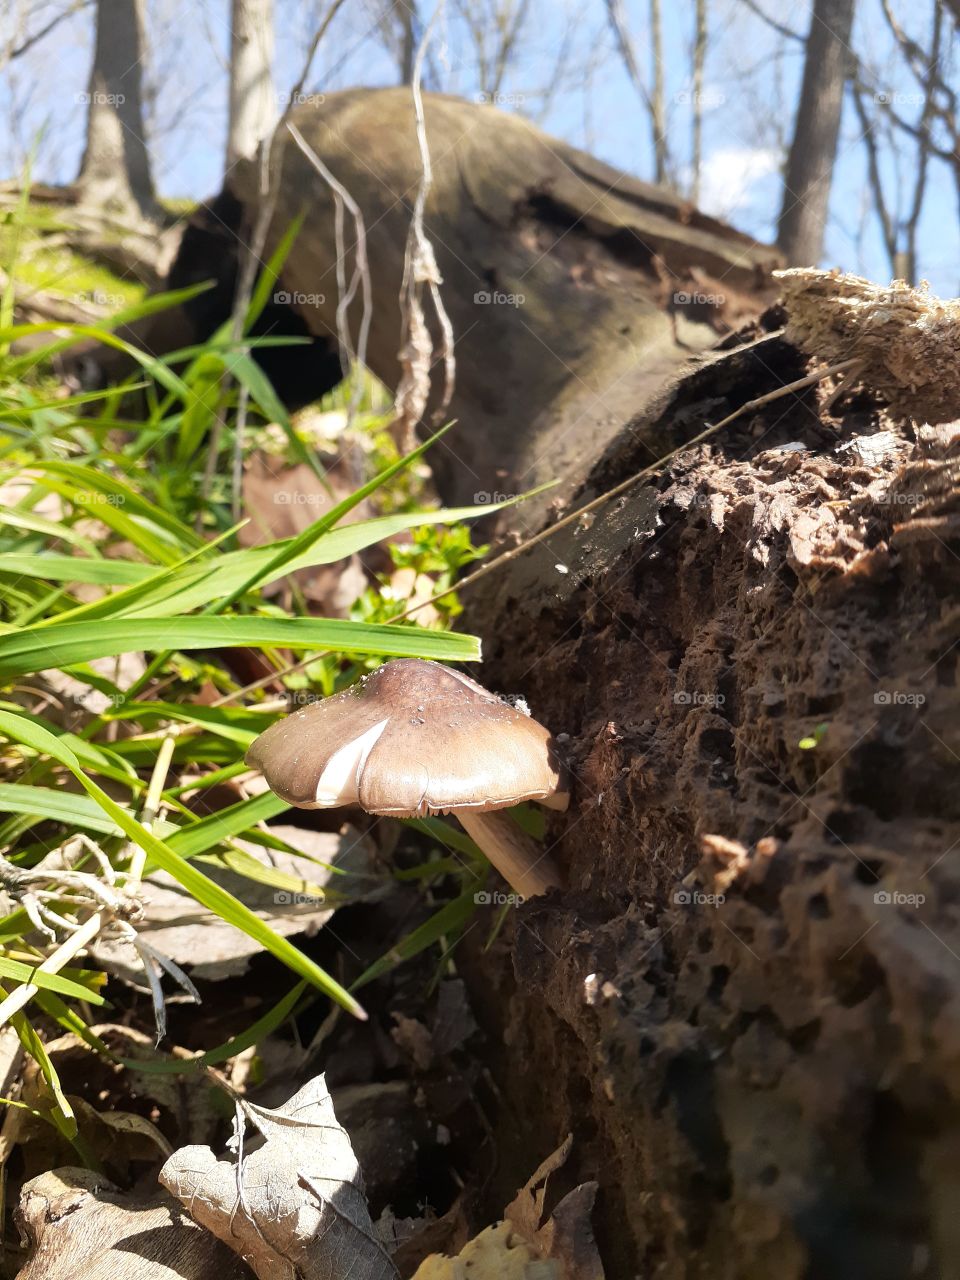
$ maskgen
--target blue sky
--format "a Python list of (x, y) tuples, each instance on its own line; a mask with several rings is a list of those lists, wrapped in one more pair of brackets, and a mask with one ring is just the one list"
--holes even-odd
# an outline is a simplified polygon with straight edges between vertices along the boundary
[[(772, 240), (780, 201), (779, 166), (784, 142), (789, 139), (802, 61), (801, 44), (778, 36), (740, 0), (709, 0), (701, 205), (762, 240)], [(549, 131), (645, 179), (653, 175), (652, 149), (647, 115), (615, 52), (602, 0), (530, 0), (530, 20), (522, 31), (515, 59), (503, 82), (504, 108), (523, 110)], [(203, 196), (217, 190), (222, 170), (226, 90), (227, 0), (146, 0), (151, 44), (146, 80), (154, 92), (150, 141), (158, 186), (164, 195)], [(0, 82), (0, 109), (13, 126), (0, 148), (0, 174), (11, 176), (39, 130), (43, 130), (36, 177), (58, 183), (72, 179), (82, 151), (84, 114), (82, 102), (92, 49), (92, 9), (77, 14), (29, 54), (7, 67)], [(865, 155), (854, 110), (846, 103), (824, 262), (886, 280), (890, 273), (875, 217), (868, 206)], [(318, 56), (310, 87), (320, 91), (396, 82), (395, 65), (375, 33), (376, 0), (347, 0)], [(932, 164), (920, 239), (920, 270), (942, 296), (960, 292), (960, 234), (955, 187), (944, 164)], [(663, 4), (669, 142), (680, 181), (689, 177), (691, 112), (689, 74), (694, 0)], [(897, 57), (876, 0), (860, 0), (853, 45), (881, 91), (897, 95), (904, 116), (917, 116), (916, 85)], [(473, 98), (479, 89), (476, 58), (454, 0), (449, 0), (433, 46), (434, 87)], [(278, 93), (295, 83), (310, 34), (324, 6), (297, 0), (277, 0), (279, 37), (275, 69)], [(913, 163), (908, 147), (900, 157), (888, 155), (883, 168), (890, 200), (909, 201)], [(804, 34), (810, 21), (808, 4), (758, 0), (783, 25)], [(894, 0), (911, 35), (925, 45), (929, 28), (929, 5)], [(645, 3), (627, 0), (626, 11), (641, 62), (649, 67)], [(568, 51), (568, 67), (555, 94), (543, 102), (562, 47)], [(956, 65), (945, 73), (956, 84)]]

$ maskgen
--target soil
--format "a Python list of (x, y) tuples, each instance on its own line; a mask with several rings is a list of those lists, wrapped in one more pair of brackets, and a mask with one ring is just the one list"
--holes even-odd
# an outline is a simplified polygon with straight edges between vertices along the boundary
[[(496, 1050), (490, 1067), (503, 1098), (495, 1133), (500, 1168), (488, 1191), (491, 1214), (568, 1131), (575, 1136), (569, 1176), (601, 1182), (594, 1223), (608, 1278), (882, 1280), (960, 1275), (957, 1168), (960, 1089), (960, 824), (958, 691), (960, 540), (953, 432), (895, 420), (870, 392), (826, 384), (746, 415), (710, 442), (681, 454), (657, 479), (543, 543), (466, 597), (465, 627), (484, 635), (484, 683), (524, 698), (567, 750), (575, 787), (570, 813), (550, 818), (548, 843), (569, 874), (569, 892), (525, 904), (500, 950), (482, 955), (476, 929), (460, 957), (476, 1017)], [(780, 337), (760, 334), (757, 344), (702, 368), (656, 414), (630, 424), (597, 465), (575, 508), (750, 399), (809, 371), (802, 354)]]

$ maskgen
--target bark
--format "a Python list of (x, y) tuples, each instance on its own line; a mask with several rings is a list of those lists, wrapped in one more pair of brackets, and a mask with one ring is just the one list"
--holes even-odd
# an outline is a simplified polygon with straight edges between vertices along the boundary
[[(551, 816), (545, 845), (566, 872), (568, 891), (525, 904), (512, 922), (511, 950), (495, 958), (468, 939), (458, 965), (489, 1043), (508, 1046), (489, 1064), (504, 1101), (494, 1132), (501, 1165), (489, 1192), (491, 1213), (533, 1158), (548, 1152), (557, 1134), (574, 1134), (572, 1182), (600, 1177), (594, 1226), (607, 1276), (697, 1280), (938, 1277), (960, 1275), (956, 1180), (960, 1127), (960, 1004), (957, 993), (958, 691), (954, 676), (960, 528), (959, 462), (951, 428), (915, 428), (926, 416), (886, 412), (879, 436), (872, 417), (887, 398), (862, 390), (846, 410), (809, 391), (753, 411), (581, 522), (559, 531), (463, 595), (465, 629), (481, 634), (490, 687), (524, 696), (536, 717), (567, 740), (574, 789), (568, 816)], [(661, 407), (646, 405), (597, 463), (575, 505), (607, 490), (731, 410), (807, 373), (806, 354), (774, 334), (682, 378)], [(923, 322), (897, 340), (902, 348), (946, 326), (931, 302)]]
[(803, 76), (793, 136), (785, 170), (783, 200), (778, 227), (778, 244), (790, 266), (817, 266), (822, 255), (834, 163), (836, 155), (850, 52), (849, 47), (856, 0), (815, 0), (807, 43)]
[(651, 113), (652, 141), (655, 160), (655, 181), (660, 184), (668, 182), (668, 156), (662, 28), (660, 0), (650, 0), (650, 21), (653, 82)]
[(694, 204), (699, 202), (702, 158), (703, 97), (704, 69), (707, 45), (707, 7), (706, 0), (696, 0), (696, 14), (693, 68), (692, 135), (692, 165), (691, 198)]
[(142, 65), (146, 54), (143, 29), (142, 0), (97, 0), (94, 58), (89, 82), (86, 144), (77, 184), (83, 201), (122, 212), (136, 211), (145, 218), (156, 215), (155, 195), (143, 115), (142, 88)]
[[(616, 430), (635, 403), (725, 327), (724, 310), (742, 305), (755, 314), (773, 294), (768, 275), (777, 254), (689, 207), (670, 191), (637, 181), (544, 134), (522, 118), (440, 95), (425, 95), (426, 128), (435, 171), (424, 217), (443, 281), (440, 289), (457, 341), (458, 379), (449, 415), (460, 423), (431, 461), (445, 499), (472, 502), (475, 493), (515, 492), (561, 475), (573, 481), (601, 437)], [(363, 210), (374, 300), (366, 363), (393, 390), (401, 376), (399, 296), (410, 211), (398, 194), (416, 190), (422, 168), (409, 92), (397, 89), (330, 94), (321, 108), (301, 108), (292, 117), (298, 129)], [(301, 208), (308, 216), (283, 270), (284, 286), (311, 332), (337, 342), (335, 205), (331, 190), (298, 148), (286, 146), (277, 205), (265, 248), (268, 254)], [(248, 211), (258, 200), (257, 166), (240, 164), (228, 181), (233, 194)], [(676, 343), (665, 303), (680, 310), (683, 345)], [(442, 370), (425, 414), (424, 430), (441, 395)], [(589, 441), (575, 427), (588, 412), (594, 424)], [(358, 339), (360, 306), (348, 311), (353, 341)], [(701, 271), (700, 286), (690, 281), (690, 271)]]
[(417, 18), (416, 0), (410, 3), (401, 3), (396, 6), (399, 16), (402, 31), (399, 63), (400, 83), (404, 85), (412, 84), (416, 46), (416, 40), (415, 29)]
[(273, 0), (231, 0), (231, 43), (229, 85), (229, 106), (226, 163), (228, 171), (239, 159), (253, 157), (259, 144), (275, 127), (279, 113), (272, 72), (274, 48), (274, 25)]

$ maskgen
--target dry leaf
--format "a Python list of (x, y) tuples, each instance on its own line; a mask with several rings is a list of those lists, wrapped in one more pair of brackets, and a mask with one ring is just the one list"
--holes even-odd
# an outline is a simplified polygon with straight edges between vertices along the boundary
[(172, 1197), (163, 1194), (147, 1199), (122, 1194), (100, 1175), (81, 1169), (65, 1168), (42, 1174), (24, 1186), (16, 1219), (30, 1246), (30, 1257), (16, 1280), (173, 1280), (210, 1280), (250, 1280), (251, 1272), (219, 1240), (193, 1223)]
[(414, 1280), (508, 1280), (604, 1280), (604, 1273), (589, 1222), (597, 1187), (595, 1182), (581, 1184), (563, 1198), (544, 1222), (547, 1181), (565, 1162), (572, 1147), (572, 1135), (542, 1163), (506, 1210), (504, 1221), (482, 1232), (467, 1244), (455, 1259), (431, 1254), (415, 1273)]
[(554, 1273), (559, 1280), (604, 1280), (603, 1267), (594, 1241), (590, 1218), (598, 1184), (590, 1182), (579, 1185), (559, 1202), (545, 1223), (544, 1210), (549, 1177), (565, 1163), (572, 1147), (572, 1135), (568, 1135), (563, 1144), (543, 1162), (505, 1212), (505, 1217), (519, 1234), (537, 1249), (540, 1255), (556, 1262), (559, 1269)]
[[(363, 1194), (361, 1173), (348, 1136), (337, 1121), (323, 1075), (310, 1081), (282, 1107), (272, 1111), (238, 1100), (239, 1140), (235, 1139), (236, 1151), (219, 1158), (207, 1147), (186, 1147), (175, 1153), (162, 1168), (159, 1180), (184, 1203), (194, 1220), (225, 1241), (249, 1264), (260, 1280), (343, 1280), (395, 1280), (397, 1273), (372, 1224)], [(243, 1147), (243, 1130), (249, 1120), (265, 1141), (248, 1155)]]
[(538, 1258), (537, 1254), (521, 1240), (516, 1238), (510, 1223), (502, 1222), (486, 1229), (468, 1243), (455, 1259), (433, 1255), (425, 1260), (415, 1273), (414, 1280), (492, 1280), (561, 1280), (562, 1273), (555, 1263)]

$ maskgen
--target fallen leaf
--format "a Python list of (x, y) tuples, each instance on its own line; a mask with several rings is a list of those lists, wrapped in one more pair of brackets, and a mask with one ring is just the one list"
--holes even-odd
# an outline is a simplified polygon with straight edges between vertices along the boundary
[[(372, 1224), (363, 1193), (361, 1173), (348, 1136), (338, 1121), (322, 1074), (307, 1083), (279, 1109), (270, 1110), (239, 1100), (235, 1150), (218, 1158), (209, 1147), (191, 1146), (177, 1151), (162, 1168), (159, 1181), (181, 1201), (195, 1221), (218, 1236), (241, 1256), (261, 1280), (354, 1280), (393, 1280), (398, 1274)], [(248, 1155), (244, 1149), (245, 1122), (253, 1124), (264, 1143)]]
[(212, 1234), (195, 1225), (173, 1198), (163, 1193), (149, 1198), (123, 1194), (100, 1175), (82, 1169), (64, 1168), (43, 1173), (24, 1186), (16, 1219), (30, 1246), (30, 1256), (16, 1280), (173, 1280), (210, 1280), (251, 1280), (251, 1271)]

